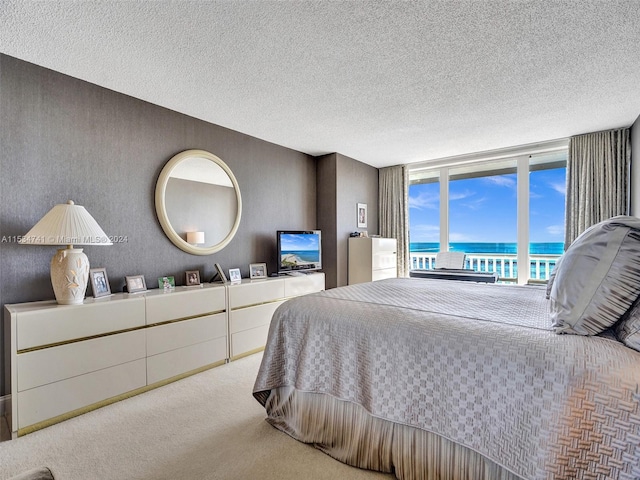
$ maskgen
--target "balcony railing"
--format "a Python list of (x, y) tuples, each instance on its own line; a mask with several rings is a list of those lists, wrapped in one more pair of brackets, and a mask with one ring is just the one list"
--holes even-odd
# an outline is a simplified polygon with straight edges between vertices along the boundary
[[(466, 254), (465, 268), (481, 272), (497, 273), (501, 281), (506, 282), (517, 282), (517, 257), (515, 254), (475, 253), (473, 254)], [(536, 282), (546, 282), (560, 255), (548, 255), (530, 254), (530, 275), (528, 280)], [(436, 253), (410, 252), (410, 263), (411, 269), (431, 269), (435, 268)]]

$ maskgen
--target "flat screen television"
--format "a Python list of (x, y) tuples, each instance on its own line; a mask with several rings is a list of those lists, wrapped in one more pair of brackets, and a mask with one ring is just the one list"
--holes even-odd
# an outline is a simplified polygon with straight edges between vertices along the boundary
[(303, 231), (277, 231), (278, 274), (280, 273), (321, 270), (322, 266), (321, 231), (317, 230)]

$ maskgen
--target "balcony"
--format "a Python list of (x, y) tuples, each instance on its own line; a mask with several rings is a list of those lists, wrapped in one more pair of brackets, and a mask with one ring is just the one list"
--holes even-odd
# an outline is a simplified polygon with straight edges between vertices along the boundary
[[(513, 254), (495, 254), (474, 253), (466, 255), (465, 268), (481, 272), (497, 273), (499, 277), (499, 282), (512, 283), (517, 282), (517, 255)], [(550, 255), (530, 254), (530, 272), (529, 279), (530, 283), (546, 283), (560, 255)], [(410, 252), (410, 269), (431, 269), (435, 268), (436, 253)]]

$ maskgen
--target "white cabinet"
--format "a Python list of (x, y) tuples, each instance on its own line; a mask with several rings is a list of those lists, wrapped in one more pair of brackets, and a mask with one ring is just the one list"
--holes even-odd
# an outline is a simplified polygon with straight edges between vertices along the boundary
[(5, 305), (5, 320), (10, 346), (11, 373), (8, 379), (11, 403), (7, 416), (13, 437), (25, 434), (101, 406), (221, 364), (264, 348), (272, 315), (276, 308), (288, 298), (322, 290), (326, 287), (323, 273), (256, 280), (244, 280), (238, 284), (204, 284), (201, 288), (179, 287), (169, 291), (156, 289), (138, 294), (116, 294), (100, 299), (87, 298), (82, 305), (59, 305), (54, 301)]
[(349, 237), (348, 265), (348, 285), (397, 277), (397, 244), (396, 239), (388, 238)]
[(7, 305), (5, 318), (10, 336), (11, 374), (10, 378), (11, 406), (8, 418), (12, 434), (27, 433), (43, 422), (43, 426), (63, 419), (71, 412), (142, 387), (146, 386), (145, 307), (145, 297), (128, 298), (122, 293), (103, 299), (86, 299), (83, 305), (59, 305), (54, 301)]
[(228, 285), (229, 317), (230, 356), (232, 360), (242, 357), (263, 349), (265, 345), (272, 316), (276, 309), (287, 299), (293, 297), (324, 290), (325, 286), (325, 277), (323, 273), (311, 273), (298, 276), (286, 276), (255, 280), (244, 279), (239, 283)]
[(228, 357), (226, 289), (223, 285), (204, 285), (200, 288), (179, 287), (172, 291), (153, 290), (135, 295), (119, 294), (97, 299), (87, 298), (82, 305), (59, 305), (54, 301), (5, 305), (5, 320), (10, 340), (10, 376), (11, 406), (7, 416), (12, 436), (22, 435), (73, 416), (206, 368), (224, 363)]

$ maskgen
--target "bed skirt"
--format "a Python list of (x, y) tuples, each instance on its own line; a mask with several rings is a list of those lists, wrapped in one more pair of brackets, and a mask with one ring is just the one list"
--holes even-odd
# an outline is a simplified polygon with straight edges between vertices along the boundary
[(521, 478), (480, 454), (440, 436), (417, 428), (391, 422), (374, 416), (357, 404), (340, 400), (329, 395), (296, 391), (293, 387), (281, 387), (261, 394), (269, 396), (260, 400), (265, 406), (270, 424), (299, 441), (310, 444), (339, 461), (356, 467), (395, 474), (399, 480), (522, 480)]

